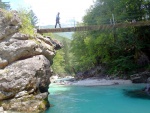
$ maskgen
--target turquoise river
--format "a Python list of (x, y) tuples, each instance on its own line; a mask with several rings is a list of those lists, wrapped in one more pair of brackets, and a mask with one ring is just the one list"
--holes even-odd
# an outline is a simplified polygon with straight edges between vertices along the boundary
[(144, 94), (143, 92), (139, 91), (140, 90), (145, 86), (145, 84), (142, 84), (138, 85), (124, 85), (104, 86), (96, 86), (92, 87), (76, 86), (62, 86), (50, 85), (49, 91), (50, 91), (49, 99), (52, 106), (52, 107), (48, 109), (45, 113), (150, 113), (150, 98), (148, 94)]

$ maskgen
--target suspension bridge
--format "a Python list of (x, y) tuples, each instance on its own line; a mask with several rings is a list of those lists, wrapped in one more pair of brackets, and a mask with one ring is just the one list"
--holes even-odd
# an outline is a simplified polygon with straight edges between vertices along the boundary
[(71, 27), (61, 28), (57, 28), (41, 29), (37, 29), (37, 32), (41, 34), (46, 33), (50, 33), (65, 32), (70, 32), (83, 31), (87, 31), (102, 30), (108, 29), (119, 28), (125, 28), (130, 27), (145, 26), (150, 26), (150, 21), (136, 21), (138, 22), (134, 22), (128, 23), (130, 22), (120, 23), (113, 24), (97, 25), (83, 26)]

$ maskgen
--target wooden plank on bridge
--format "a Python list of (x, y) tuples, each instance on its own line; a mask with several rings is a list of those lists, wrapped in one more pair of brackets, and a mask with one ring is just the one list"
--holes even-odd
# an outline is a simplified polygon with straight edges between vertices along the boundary
[(143, 26), (148, 26), (150, 25), (150, 21), (138, 21), (140, 22), (128, 23), (118, 23), (114, 25), (107, 24), (105, 25), (96, 25), (86, 26), (74, 27), (60, 28), (46, 29), (37, 29), (37, 32), (40, 33), (49, 33), (64, 32), (71, 32), (82, 31), (86, 31), (101, 30), (107, 29), (120, 28), (132, 27)]

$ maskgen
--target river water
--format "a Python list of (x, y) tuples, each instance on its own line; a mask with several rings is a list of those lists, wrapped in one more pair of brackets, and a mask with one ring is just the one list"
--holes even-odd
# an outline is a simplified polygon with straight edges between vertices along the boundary
[(47, 113), (150, 113), (150, 99), (149, 95), (148, 95), (144, 93), (144, 94), (137, 90), (144, 88), (144, 84), (140, 85), (124, 85), (104, 86), (96, 86), (92, 87), (76, 86), (59, 86), (51, 85), (49, 89), (50, 93), (49, 97), (50, 103), (53, 107), (49, 108), (46, 112)]

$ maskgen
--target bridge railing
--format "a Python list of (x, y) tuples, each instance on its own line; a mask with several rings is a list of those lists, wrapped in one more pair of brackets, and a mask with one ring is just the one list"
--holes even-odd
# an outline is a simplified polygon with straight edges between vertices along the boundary
[(46, 33), (53, 32), (51, 33), (58, 32), (71, 32), (82, 31), (86, 31), (101, 30), (107, 29), (120, 28), (131, 27), (144, 26), (148, 26), (150, 25), (150, 21), (137, 21), (132, 22), (127, 22), (121, 23), (109, 24), (97, 25), (81, 26), (72, 27), (68, 27), (62, 28), (64, 27), (60, 28), (51, 28), (41, 29), (37, 29), (38, 33)]

